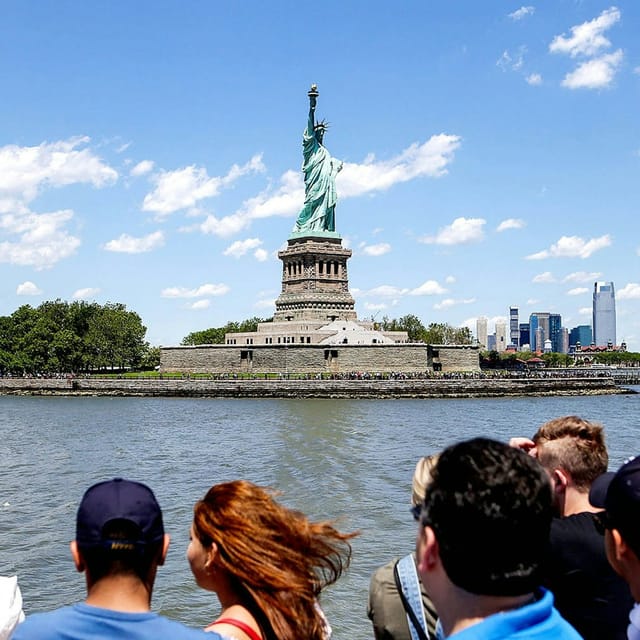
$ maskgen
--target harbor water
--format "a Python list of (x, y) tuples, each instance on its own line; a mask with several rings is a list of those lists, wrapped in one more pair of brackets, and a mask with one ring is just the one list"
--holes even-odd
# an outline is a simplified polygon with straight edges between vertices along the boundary
[(346, 575), (323, 594), (322, 603), (338, 640), (372, 638), (371, 625), (366, 616), (368, 584), (372, 570), (394, 556), (407, 553), (414, 545), (416, 529), (408, 509), (413, 469), (418, 458), (460, 440), (480, 435), (505, 440), (514, 435), (531, 436), (541, 423), (558, 416), (574, 414), (605, 424), (612, 470), (630, 455), (640, 453), (640, 395), (609, 396), (424, 400), (260, 400), (81, 397), (0, 397), (0, 575), (18, 574), (26, 614), (44, 611), (84, 598), (84, 577), (73, 569), (68, 546), (74, 535), (75, 511), (84, 490), (94, 482), (116, 476), (144, 481), (153, 488), (165, 514), (165, 527), (173, 538), (167, 562), (159, 571), (152, 609), (196, 627), (203, 627), (216, 617), (219, 608), (215, 596), (199, 589), (193, 581), (185, 556), (193, 504), (213, 483), (242, 478), (280, 490), (282, 502), (316, 518), (337, 520), (340, 529), (361, 531), (354, 543), (353, 562)]

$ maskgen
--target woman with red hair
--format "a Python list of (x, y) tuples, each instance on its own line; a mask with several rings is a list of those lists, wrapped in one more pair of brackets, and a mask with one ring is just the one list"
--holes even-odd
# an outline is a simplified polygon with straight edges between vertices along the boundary
[(302, 513), (285, 507), (274, 500), (274, 492), (243, 480), (215, 484), (195, 506), (187, 557), (198, 586), (217, 593), (222, 609), (221, 616), (205, 629), (239, 640), (328, 640), (330, 629), (318, 604), (318, 597), (324, 587), (336, 581), (349, 564), (351, 553), (350, 540), (356, 533), (341, 533), (330, 522), (312, 522)]

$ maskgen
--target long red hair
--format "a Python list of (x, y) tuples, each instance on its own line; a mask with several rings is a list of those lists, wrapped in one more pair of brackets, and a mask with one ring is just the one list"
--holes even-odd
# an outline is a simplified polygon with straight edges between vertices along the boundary
[(219, 563), (228, 574), (247, 608), (261, 625), (267, 637), (279, 640), (323, 640), (325, 636), (324, 620), (318, 607), (317, 598), (323, 588), (337, 580), (350, 562), (351, 548), (349, 541), (357, 533), (341, 533), (329, 522), (312, 522), (303, 513), (286, 508), (273, 499), (274, 492), (243, 480), (215, 484), (194, 507), (194, 531), (205, 548), (215, 542), (218, 548)]

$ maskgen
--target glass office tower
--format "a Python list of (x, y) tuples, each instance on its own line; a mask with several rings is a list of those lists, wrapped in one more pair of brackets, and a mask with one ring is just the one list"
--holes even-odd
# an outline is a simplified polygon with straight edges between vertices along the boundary
[(614, 347), (616, 344), (616, 322), (615, 299), (614, 282), (595, 282), (594, 286), (592, 316), (593, 339), (596, 346), (607, 346), (610, 342)]

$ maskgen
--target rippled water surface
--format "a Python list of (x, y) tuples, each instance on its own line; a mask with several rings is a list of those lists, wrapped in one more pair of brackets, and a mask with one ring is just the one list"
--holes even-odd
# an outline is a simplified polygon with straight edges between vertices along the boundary
[(417, 458), (464, 438), (480, 435), (506, 440), (513, 435), (531, 435), (541, 423), (556, 416), (576, 414), (605, 424), (612, 469), (630, 454), (640, 453), (640, 395), (610, 396), (448, 400), (245, 400), (121, 398), (52, 398), (0, 397), (0, 575), (18, 574), (27, 613), (50, 609), (83, 598), (84, 581), (71, 564), (68, 545), (74, 534), (75, 510), (84, 490), (95, 481), (120, 476), (143, 481), (153, 488), (164, 510), (166, 530), (173, 536), (167, 563), (159, 573), (152, 607), (194, 626), (204, 626), (216, 616), (218, 606), (214, 596), (196, 588), (185, 559), (192, 505), (214, 483), (241, 477), (282, 490), (282, 501), (317, 518), (338, 518), (342, 529), (362, 531), (354, 543), (354, 560), (346, 576), (324, 594), (322, 604), (330, 619), (336, 640), (372, 638), (366, 611), (368, 582), (372, 571), (391, 557), (409, 552), (415, 539), (415, 527), (408, 511), (411, 478)]

